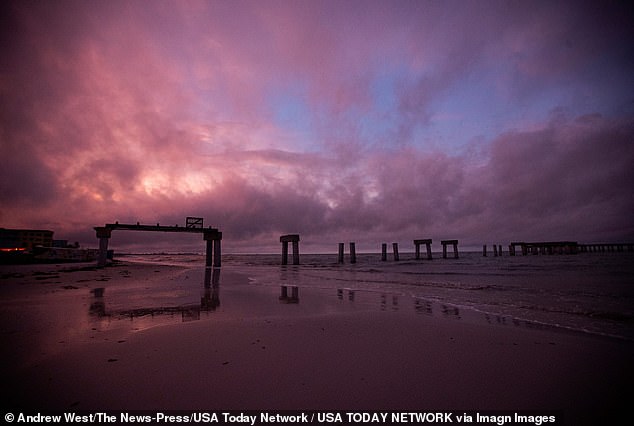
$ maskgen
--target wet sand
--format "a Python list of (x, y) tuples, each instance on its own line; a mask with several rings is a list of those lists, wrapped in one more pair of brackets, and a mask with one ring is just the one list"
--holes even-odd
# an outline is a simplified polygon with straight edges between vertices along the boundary
[[(414, 309), (396, 309), (391, 305), (363, 303), (364, 294), (357, 296), (358, 303), (351, 303), (349, 293), (299, 288), (299, 303), (280, 303), (280, 289), (251, 286), (240, 271), (223, 270), (216, 285), (204, 291), (201, 276), (181, 268), (150, 265), (121, 265), (101, 270), (57, 272), (0, 269), (3, 403), (7, 408), (70, 410), (417, 410), (511, 410), (561, 411), (568, 424), (592, 424), (625, 408), (624, 393), (634, 378), (632, 365), (634, 342), (546, 329), (470, 321), (468, 316), (415, 314)], [(201, 288), (193, 299), (186, 294), (188, 279)], [(103, 302), (94, 289), (104, 288)], [(166, 309), (175, 306), (187, 306), (180, 310)]]

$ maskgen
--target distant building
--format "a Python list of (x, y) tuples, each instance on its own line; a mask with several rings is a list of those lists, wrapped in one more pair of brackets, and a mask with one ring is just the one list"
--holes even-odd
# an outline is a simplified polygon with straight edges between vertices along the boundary
[(4, 251), (15, 250), (26, 250), (31, 251), (35, 246), (51, 247), (53, 243), (53, 231), (45, 230), (19, 229), (12, 229), (0, 228), (0, 250)]

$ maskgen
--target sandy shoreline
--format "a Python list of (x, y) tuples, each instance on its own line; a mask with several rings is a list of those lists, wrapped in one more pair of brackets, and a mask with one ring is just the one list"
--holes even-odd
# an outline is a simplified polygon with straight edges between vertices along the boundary
[[(194, 409), (217, 410), (481, 410), (561, 410), (569, 424), (592, 424), (594, 419), (624, 408), (621, 390), (628, 387), (634, 377), (631, 364), (634, 343), (627, 341), (522, 327), (490, 325), (397, 310), (347, 304), (347, 297), (325, 297), (323, 292), (300, 289), (300, 303), (288, 304), (279, 302), (279, 288), (250, 288), (244, 275), (224, 269), (217, 285), (204, 290), (201, 275), (183, 268), (152, 265), (122, 264), (115, 267), (62, 272), (54, 267), (18, 270), (3, 268), (1, 272), (2, 357), (3, 405), (9, 408), (70, 410), (175, 410)], [(191, 298), (190, 284), (201, 290)], [(104, 288), (103, 302), (94, 291)], [(170, 311), (169, 307), (186, 305), (186, 309)], [(103, 303), (102, 312), (94, 309), (98, 303)]]

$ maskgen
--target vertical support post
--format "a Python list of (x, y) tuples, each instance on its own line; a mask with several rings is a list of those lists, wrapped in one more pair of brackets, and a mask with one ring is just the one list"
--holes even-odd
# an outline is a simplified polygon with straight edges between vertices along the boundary
[(344, 262), (344, 243), (339, 243), (338, 248), (338, 263), (343, 264)]
[(220, 238), (213, 240), (214, 244), (213, 251), (214, 251), (213, 258), (214, 256), (213, 266), (216, 267), (221, 267), (221, 240)]
[(393, 243), (393, 251), (394, 261), (399, 261), (398, 243)]
[(511, 256), (515, 256), (515, 246), (512, 244), (510, 244), (509, 247), (509, 255)]
[(382, 243), (382, 254), (381, 259), (382, 261), (386, 261), (387, 259), (387, 243)]
[(431, 244), (431, 240), (430, 240), (426, 242), (426, 246), (427, 256), (428, 260), (431, 260), (432, 258)]
[(299, 265), (299, 239), (292, 241), (293, 257), (293, 265)]
[(443, 258), (446, 259), (447, 257), (447, 252), (446, 243), (442, 242), (441, 242), (443, 249)]
[(458, 243), (456, 240), (453, 244), (454, 256), (454, 258), (458, 259), (459, 258), (458, 251), (458, 246), (457, 248)]
[(215, 229), (211, 228), (204, 231), (203, 234), (203, 238), (206, 242), (206, 267), (221, 267), (221, 245), (222, 233)]
[(98, 267), (104, 267), (106, 266), (107, 258), (107, 252), (108, 248), (109, 238), (105, 237), (101, 237), (99, 241), (99, 250)]
[(498, 254), (501, 258), (502, 254), (502, 245), (498, 245)]
[(97, 267), (105, 267), (107, 262), (107, 256), (108, 246), (109, 240), (111, 236), (111, 229), (107, 227), (95, 227), (96, 235), (99, 240), (99, 253), (97, 263)]
[(355, 244), (354, 242), (350, 242), (350, 263), (356, 263), (356, 251)]
[(483, 246), (483, 257), (486, 257), (487, 255), (487, 247), (485, 243)]
[(419, 242), (415, 240), (414, 242), (415, 248), (415, 259), (418, 260), (420, 259), (420, 244)]
[(498, 252), (497, 247), (495, 244), (493, 245), (494, 257), (497, 257), (498, 256)]
[(283, 241), (282, 244), (282, 265), (287, 265), (288, 263), (288, 241)]
[(213, 254), (213, 240), (206, 240), (206, 253), (205, 266), (208, 267), (212, 267), (213, 263), (212, 264)]

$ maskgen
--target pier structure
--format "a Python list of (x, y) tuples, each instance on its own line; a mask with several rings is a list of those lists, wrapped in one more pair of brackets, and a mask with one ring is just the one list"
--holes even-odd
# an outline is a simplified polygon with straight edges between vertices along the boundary
[(415, 246), (415, 259), (420, 259), (420, 246), (425, 243), (427, 255), (427, 259), (430, 260), (432, 259), (432, 253), (431, 249), (432, 239), (415, 239), (417, 240), (413, 240), (413, 242)]
[(299, 244), (300, 238), (298, 234), (289, 234), (280, 236), (280, 241), (282, 244), (282, 265), (288, 265), (288, 243), (291, 242), (292, 244), (292, 249), (293, 265), (299, 265)]
[(221, 267), (221, 248), (222, 232), (215, 228), (210, 227), (204, 228), (202, 218), (187, 217), (185, 227), (176, 225), (172, 226), (163, 226), (158, 223), (155, 225), (143, 225), (138, 222), (135, 224), (121, 224), (117, 222), (100, 227), (93, 227), (96, 232), (96, 236), (99, 240), (99, 253), (97, 261), (97, 267), (104, 267), (106, 264), (109, 241), (114, 230), (128, 230), (139, 231), (162, 232), (193, 233), (202, 233), (204, 242), (206, 240), (206, 267)]
[[(350, 263), (352, 264), (356, 263), (356, 251), (355, 242), (351, 242), (349, 243), (350, 251)], [(344, 251), (345, 243), (339, 243), (338, 254), (338, 263), (343, 264), (344, 262)]]
[(544, 255), (563, 254), (577, 254), (579, 251), (579, 246), (577, 242), (571, 241), (555, 241), (551, 242), (511, 242), (509, 246), (509, 251), (511, 256), (516, 256), (516, 247), (520, 247), (522, 255), (526, 255), (531, 254), (536, 255), (540, 254)]
[(630, 252), (634, 251), (634, 243), (591, 243), (589, 244), (579, 244), (578, 247), (580, 252), (588, 253), (595, 252), (622, 252), (626, 251)]
[(454, 258), (458, 259), (458, 247), (457, 249), (458, 244), (458, 240), (441, 240), (441, 242), (443, 249), (443, 258), (447, 258), (447, 245), (451, 245), (453, 246)]

